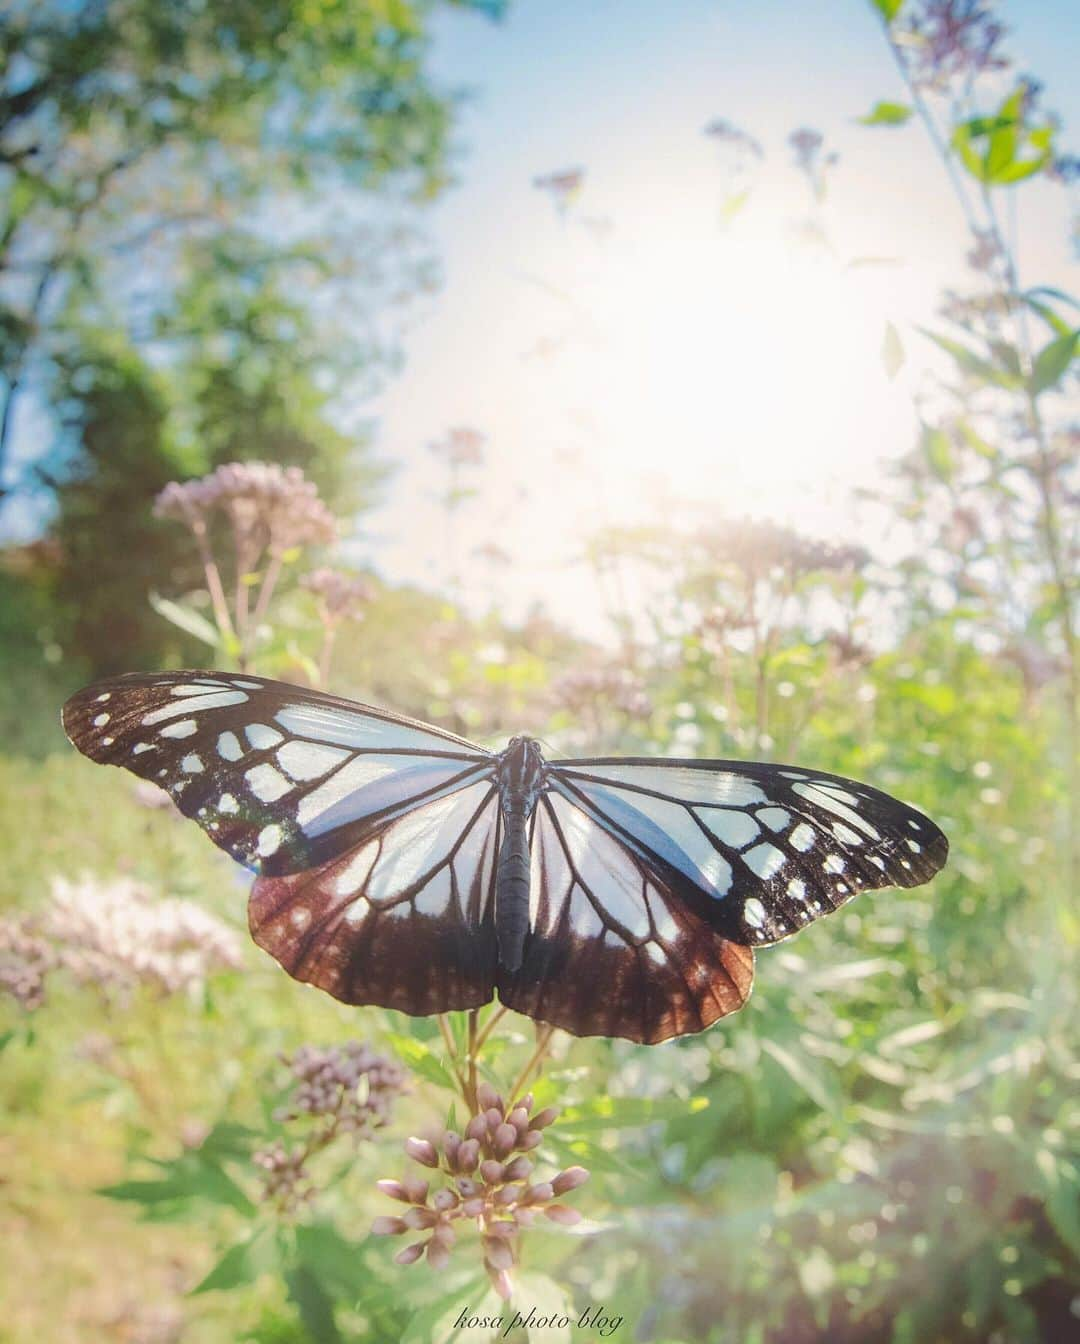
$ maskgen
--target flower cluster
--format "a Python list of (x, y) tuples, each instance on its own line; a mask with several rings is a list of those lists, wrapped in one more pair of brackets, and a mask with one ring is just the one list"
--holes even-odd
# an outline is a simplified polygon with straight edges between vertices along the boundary
[(183, 521), (198, 534), (205, 535), (208, 518), (216, 510), (221, 510), (230, 521), (246, 552), (258, 555), (266, 548), (276, 555), (298, 546), (330, 543), (336, 536), (335, 519), (318, 495), (317, 489), (300, 468), (257, 462), (236, 462), (223, 465), (204, 477), (183, 483), (171, 482), (159, 493), (154, 506), (155, 516)]
[(321, 567), (301, 578), (301, 586), (319, 598), (324, 622), (330, 623), (344, 618), (361, 619), (364, 609), (374, 597), (374, 587), (367, 578), (327, 567)]
[(725, 522), (723, 526), (699, 534), (698, 540), (711, 564), (724, 563), (733, 565), (753, 577), (780, 570), (795, 575), (861, 569), (869, 560), (868, 552), (856, 546), (838, 546), (804, 537), (784, 526), (765, 521), (744, 520)]
[(59, 876), (53, 878), (51, 899), (41, 917), (41, 929), (57, 950), (61, 963), (79, 981), (127, 993), (141, 982), (166, 995), (200, 987), (214, 970), (238, 968), (242, 964), (240, 940), (225, 924), (192, 902), (179, 899), (156, 900), (148, 886), (123, 876), (103, 882), (89, 876), (73, 882)]
[(615, 666), (574, 668), (560, 675), (553, 683), (552, 690), (558, 704), (570, 711), (579, 714), (604, 702), (630, 717), (646, 717), (651, 711), (651, 703), (639, 679), (630, 670)]
[(585, 173), (581, 167), (540, 175), (533, 178), (533, 187), (548, 194), (557, 210), (562, 214), (578, 198), (584, 185)]
[(193, 903), (177, 899), (156, 900), (147, 886), (125, 877), (104, 882), (87, 876), (76, 882), (54, 876), (50, 900), (40, 912), (0, 921), (0, 987), (30, 1010), (44, 1002), (46, 976), (53, 970), (66, 970), (79, 984), (92, 984), (105, 993), (127, 994), (143, 983), (163, 996), (201, 987), (212, 972), (241, 966), (241, 942), (225, 924)]
[(969, 81), (985, 73), (1005, 69), (1011, 63), (999, 48), (1006, 31), (985, 0), (925, 0), (904, 9), (900, 43), (911, 78), (916, 85), (944, 90), (951, 84)]
[(30, 917), (24, 915), (0, 919), (0, 991), (12, 995), (22, 1008), (32, 1012), (44, 1003), (46, 976), (57, 965), (57, 954), (51, 943), (40, 935)]
[(704, 134), (711, 139), (757, 159), (764, 158), (764, 151), (759, 141), (737, 126), (722, 118), (715, 118), (704, 127)]
[(376, 1053), (364, 1042), (352, 1041), (340, 1046), (318, 1047), (306, 1045), (280, 1060), (290, 1074), (291, 1091), (286, 1103), (274, 1112), (273, 1120), (282, 1124), (309, 1123), (304, 1141), (287, 1145), (281, 1138), (254, 1153), (252, 1160), (263, 1172), (263, 1198), (289, 1215), (313, 1196), (315, 1188), (308, 1173), (307, 1162), (339, 1137), (350, 1133), (358, 1139), (367, 1137), (387, 1123), (395, 1100), (405, 1086), (407, 1074), (398, 1063)]
[(447, 1265), (457, 1235), (454, 1224), (465, 1219), (479, 1228), (484, 1265), (496, 1291), (506, 1301), (510, 1296), (520, 1234), (541, 1215), (566, 1227), (581, 1221), (579, 1211), (556, 1201), (588, 1180), (589, 1173), (581, 1166), (568, 1167), (549, 1180), (532, 1181), (533, 1166), (528, 1156), (542, 1143), (542, 1131), (558, 1117), (554, 1107), (532, 1114), (532, 1094), (508, 1104), (487, 1084), (482, 1082), (476, 1091), (480, 1112), (471, 1118), (463, 1134), (447, 1131), (436, 1144), (418, 1136), (407, 1139), (404, 1150), (416, 1163), (443, 1178), (433, 1191), (430, 1179), (413, 1176), (378, 1181), (380, 1191), (409, 1207), (403, 1216), (379, 1216), (372, 1225), (372, 1234), (395, 1236), (417, 1231), (423, 1238), (408, 1245), (394, 1258), (403, 1266), (425, 1258), (434, 1269)]

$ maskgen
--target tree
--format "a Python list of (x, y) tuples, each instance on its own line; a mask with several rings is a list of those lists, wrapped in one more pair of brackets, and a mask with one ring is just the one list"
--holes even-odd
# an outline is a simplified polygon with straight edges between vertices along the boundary
[[(163, 6), (152, 0), (11, 1), (0, 17), (0, 353), (0, 485), (13, 489), (9, 461), (18, 402), (56, 353), (72, 311), (110, 317), (138, 345), (159, 334), (155, 325), (197, 268), (240, 266), (255, 289), (271, 265), (327, 254), (317, 247), (328, 220), (315, 206), (333, 198), (340, 214), (358, 193), (393, 192), (409, 202), (433, 197), (447, 182), (446, 154), (455, 96), (435, 86), (425, 66), (428, 19), (450, 0), (339, 1), (187, 0)], [(497, 15), (497, 5), (457, 0), (457, 7)], [(349, 260), (330, 252), (339, 270)]]

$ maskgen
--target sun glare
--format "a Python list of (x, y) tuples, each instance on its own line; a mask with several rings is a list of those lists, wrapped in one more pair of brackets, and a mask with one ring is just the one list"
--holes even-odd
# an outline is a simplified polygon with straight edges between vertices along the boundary
[(553, 375), (565, 400), (591, 406), (591, 450), (602, 462), (611, 489), (640, 488), (641, 481), (660, 483), (672, 497), (711, 502), (730, 513), (806, 518), (808, 508), (820, 508), (841, 485), (860, 484), (875, 475), (882, 454), (908, 440), (911, 411), (886, 376), (880, 356), (885, 322), (848, 271), (825, 251), (790, 241), (712, 237), (689, 242), (660, 237), (613, 249), (610, 257), (581, 287), (596, 329), (563, 357)]

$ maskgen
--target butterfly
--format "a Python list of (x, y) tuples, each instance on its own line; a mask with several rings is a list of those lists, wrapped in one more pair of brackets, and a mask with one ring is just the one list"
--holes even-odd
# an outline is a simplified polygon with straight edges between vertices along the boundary
[(702, 1030), (743, 1005), (752, 987), (755, 947), (778, 942), (866, 889), (924, 884), (945, 865), (948, 840), (927, 816), (871, 787), (829, 774), (783, 765), (734, 761), (604, 757), (547, 761), (536, 739), (518, 735), (499, 753), (391, 711), (248, 674), (197, 671), (125, 675), (89, 686), (66, 703), (62, 722), (73, 745), (94, 761), (121, 766), (167, 790), (182, 813), (198, 822), (215, 843), (256, 874), (248, 905), (251, 934), (291, 975), (351, 1004), (375, 1004), (417, 1015), (477, 1007), (493, 1000), (577, 1035), (604, 1035), (651, 1043)]

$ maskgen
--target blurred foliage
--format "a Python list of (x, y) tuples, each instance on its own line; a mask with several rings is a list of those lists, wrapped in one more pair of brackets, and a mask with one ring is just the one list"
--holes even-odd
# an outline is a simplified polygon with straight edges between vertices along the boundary
[[(1077, 695), (1075, 301), (1019, 282), (1001, 195), (1064, 171), (1050, 120), (1026, 83), (975, 107), (984, 72), (1003, 73), (1001, 38), (984, 6), (873, 0), (902, 79), (863, 120), (869, 135), (932, 133), (972, 232), (972, 263), (930, 334), (942, 364), (921, 395), (924, 432), (873, 504), (908, 527), (912, 545), (900, 567), (762, 523), (719, 519), (705, 530), (610, 530), (589, 540), (587, 559), (613, 599), (611, 647), (585, 646), (539, 610), (519, 625), (467, 616), (455, 602), (371, 576), (355, 611), (335, 631), (330, 688), (432, 720), (484, 741), (527, 725), (557, 754), (587, 751), (788, 758), (869, 781), (923, 807), (951, 836), (950, 864), (930, 889), (873, 894), (760, 958), (757, 990), (745, 1010), (706, 1033), (653, 1048), (557, 1038), (535, 1102), (564, 1108), (546, 1138), (552, 1164), (589, 1167), (582, 1227), (528, 1236), (522, 1301), (578, 1318), (597, 1306), (624, 1319), (614, 1338), (723, 1344), (970, 1344), (1073, 1340), (1080, 1284), (1080, 921), (1075, 904)], [(493, 1329), (456, 1327), (459, 1312), (499, 1313), (479, 1263), (403, 1269), (367, 1230), (386, 1205), (373, 1183), (400, 1170), (399, 1135), (452, 1125), (454, 1095), (438, 1025), (373, 1009), (351, 1010), (285, 976), (249, 944), (242, 971), (222, 970), (185, 995), (140, 988), (124, 1002), (57, 976), (34, 1014), (3, 1002), (4, 1167), (20, 1174), (4, 1188), (3, 1327), (12, 1340), (277, 1341), (491, 1340)], [(169, 313), (214, 336), (165, 367), (93, 322), (55, 363), (56, 394), (90, 470), (67, 475), (54, 539), (6, 553), (0, 577), (0, 701), (11, 730), (0, 768), (5, 911), (46, 909), (50, 875), (138, 878), (163, 896), (193, 900), (240, 931), (244, 879), (203, 837), (121, 777), (66, 752), (54, 712), (89, 668), (184, 657), (186, 636), (142, 606), (145, 583), (196, 615), (202, 573), (177, 524), (152, 521), (149, 503), (162, 484), (244, 456), (300, 464), (338, 506), (338, 481), (366, 490), (320, 402), (315, 352), (293, 372), (265, 331), (298, 318), (279, 292), (196, 279)], [(316, 1199), (292, 1218), (262, 1199), (254, 1153), (286, 1135), (277, 1052), (360, 1037), (406, 1064), (413, 1078), (389, 1131), (318, 1154)], [(280, 674), (315, 679), (329, 624), (319, 587), (282, 582), (258, 657)], [(531, 1054), (531, 1033), (514, 1017), (484, 1049), (481, 1075), (504, 1088)], [(821, 136), (803, 129), (791, 141), (815, 198), (827, 187)], [(78, 580), (132, 555), (109, 601)], [(894, 373), (917, 334), (887, 330), (882, 355)], [(596, 1338), (598, 1330), (572, 1325), (533, 1339)], [(244, 452), (247, 416), (265, 436)], [(404, 5), (371, 5), (364, 13), (412, 14)], [(713, 135), (748, 137), (718, 119)]]

